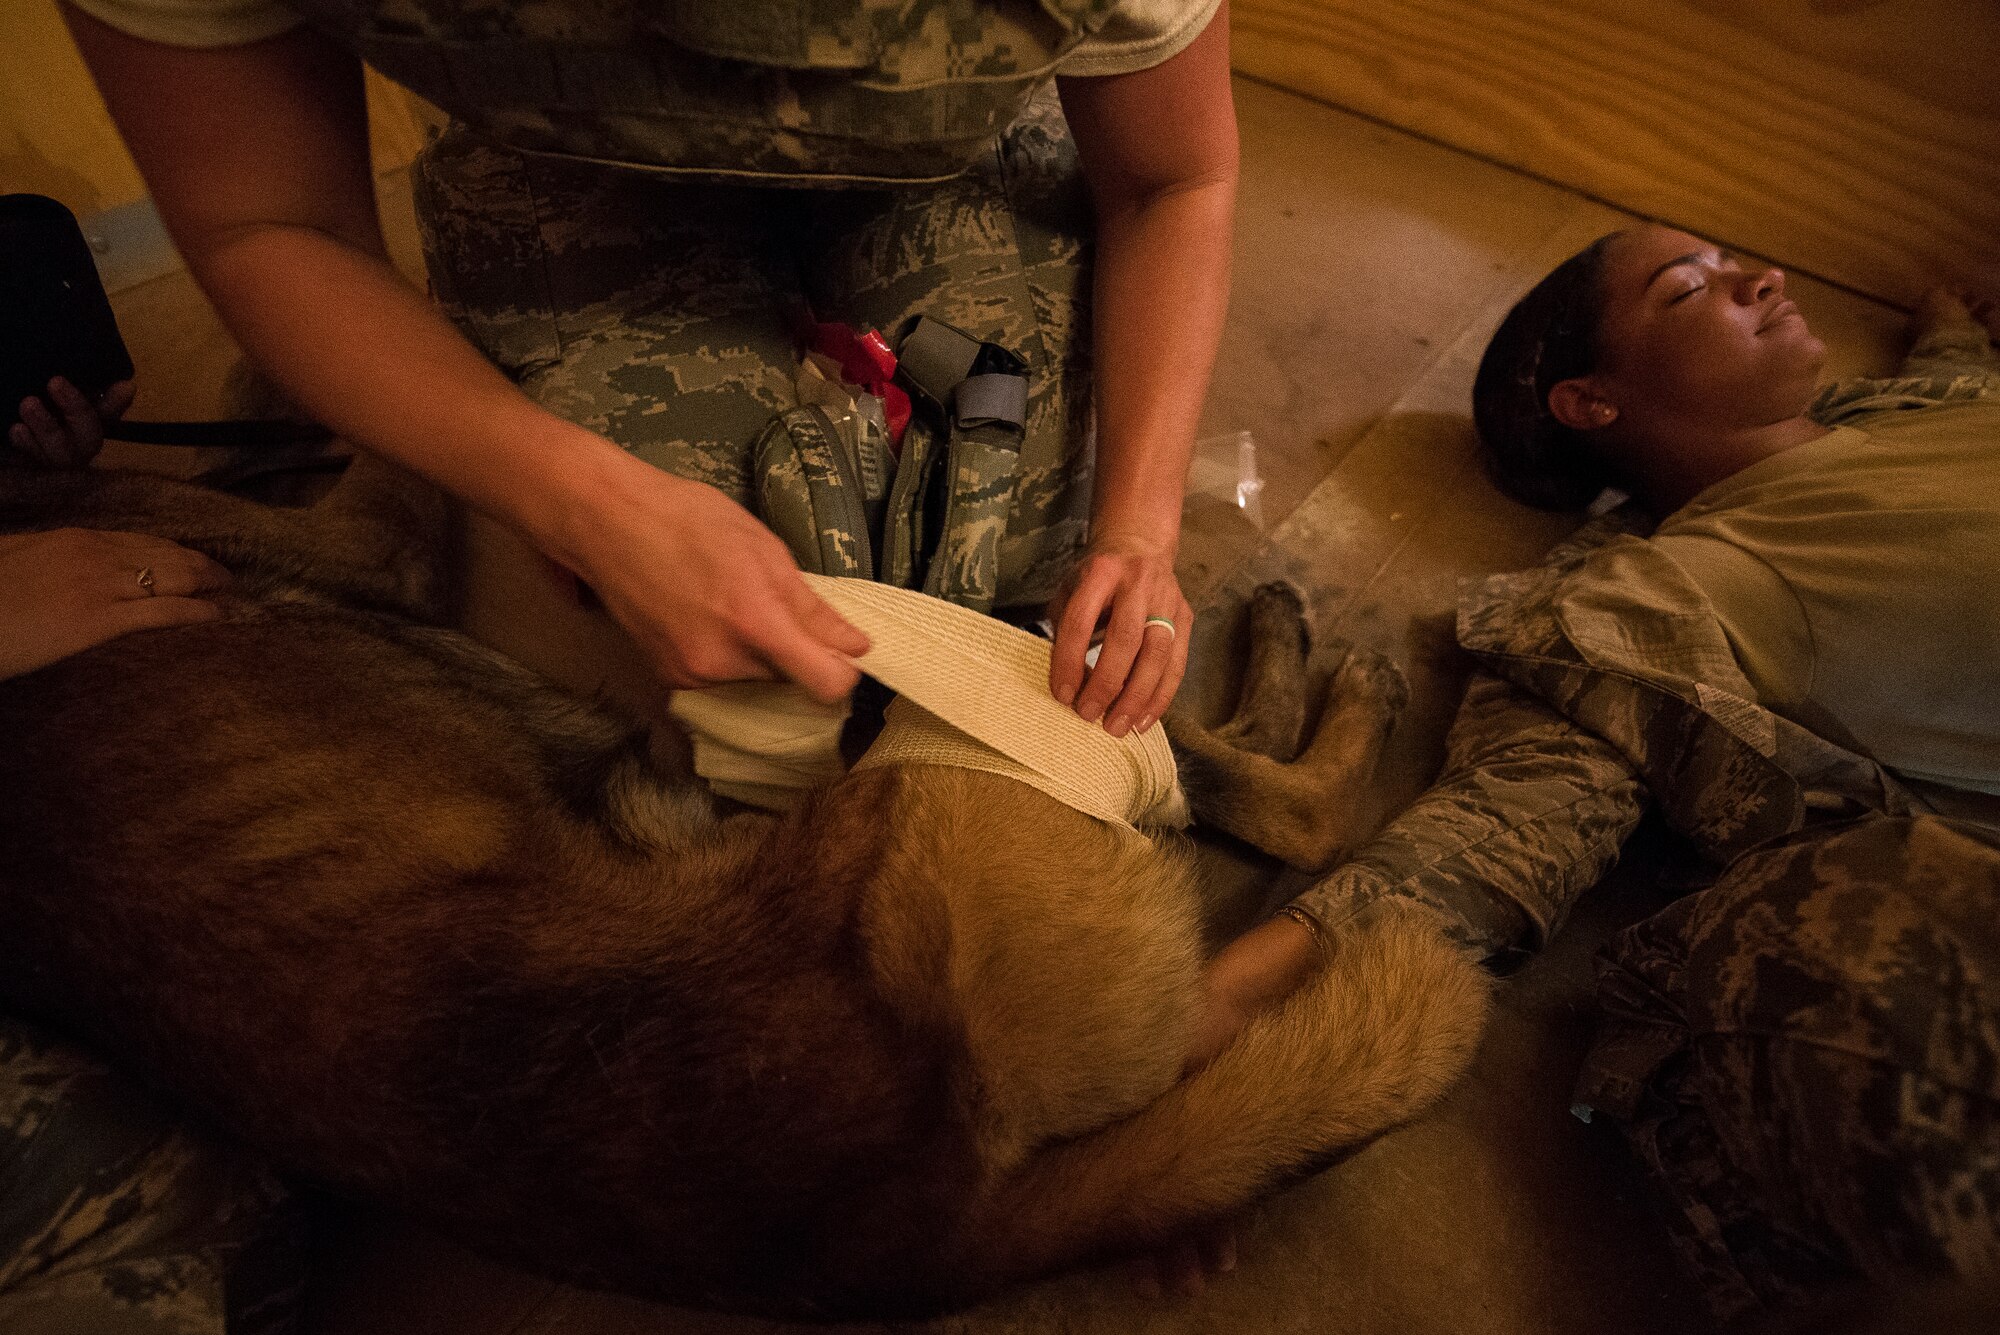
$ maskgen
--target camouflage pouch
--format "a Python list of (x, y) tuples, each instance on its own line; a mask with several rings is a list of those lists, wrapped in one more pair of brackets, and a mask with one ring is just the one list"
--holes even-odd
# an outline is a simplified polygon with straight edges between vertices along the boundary
[(881, 579), (984, 612), (990, 610), (998, 594), (999, 546), (1013, 506), (1029, 396), (1025, 360), (999, 345), (981, 341), (944, 322), (920, 315), (908, 326), (900, 343), (898, 377), (911, 391), (916, 414), (905, 438), (903, 459), (888, 506)]
[(889, 486), (886, 462), (865, 449), (852, 453), (823, 409), (812, 405), (782, 412), (762, 433), (753, 456), (760, 518), (786, 542), (802, 569), (819, 574), (866, 578), (927, 593), (986, 613), (998, 594), (999, 549), (1012, 507), (1028, 402), (1026, 362), (1016, 354), (930, 317), (918, 316), (905, 330), (899, 351), (898, 377), (910, 388), (916, 409)]
[(759, 516), (788, 545), (801, 569), (824, 575), (876, 579), (875, 554), (888, 498), (888, 476), (882, 460), (855, 456), (824, 408), (809, 404), (778, 414), (760, 435), (752, 454), (752, 476), (756, 478)]

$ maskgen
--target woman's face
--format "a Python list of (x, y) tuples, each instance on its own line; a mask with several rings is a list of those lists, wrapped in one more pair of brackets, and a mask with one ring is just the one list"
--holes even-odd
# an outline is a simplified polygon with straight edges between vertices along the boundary
[(1825, 350), (1785, 292), (1784, 274), (1773, 268), (1749, 266), (1713, 244), (1671, 228), (1648, 226), (1615, 236), (1605, 254), (1601, 277), (1604, 314), (1598, 330), (1599, 367), (1589, 380), (1591, 392), (1611, 406), (1610, 418), (1642, 432), (1648, 424), (1684, 425), (1692, 421), (1724, 428), (1757, 427), (1798, 415), (1812, 399)]

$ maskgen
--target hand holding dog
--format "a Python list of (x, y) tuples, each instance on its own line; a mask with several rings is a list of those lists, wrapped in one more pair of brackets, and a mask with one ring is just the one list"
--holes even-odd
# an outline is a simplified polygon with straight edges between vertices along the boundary
[(1206, 1009), (1185, 1069), (1190, 1074), (1209, 1064), (1226, 1049), (1245, 1025), (1260, 1012), (1278, 1004), (1304, 983), (1319, 961), (1319, 947), (1313, 931), (1293, 916), (1274, 916), (1230, 943), (1211, 961), (1205, 975)]
[(132, 631), (210, 621), (221, 615), (214, 603), (200, 596), (226, 587), (230, 573), (209, 558), (167, 540), (134, 533), (68, 528), (36, 533), (0, 536), (0, 680), (24, 674)]
[[(1096, 539), (1048, 611), (1056, 629), (1050, 676), (1051, 693), (1089, 723), (1104, 719), (1106, 731), (1118, 737), (1147, 728), (1167, 711), (1185, 672), (1194, 615), (1177, 582), (1172, 547), (1143, 539), (1104, 534)], [(1092, 636), (1101, 622), (1107, 627), (1096, 665), (1086, 671), (1085, 660)], [(1149, 618), (1164, 618), (1174, 629), (1148, 624)]]

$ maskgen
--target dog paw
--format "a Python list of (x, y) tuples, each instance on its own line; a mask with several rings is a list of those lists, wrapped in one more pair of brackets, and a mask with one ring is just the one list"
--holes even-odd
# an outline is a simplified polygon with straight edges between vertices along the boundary
[(1253, 636), (1294, 634), (1302, 646), (1311, 643), (1304, 597), (1292, 584), (1276, 580), (1257, 587), (1250, 596), (1250, 615)]
[(1405, 675), (1395, 663), (1381, 653), (1351, 645), (1335, 674), (1329, 691), (1328, 706), (1373, 705), (1391, 718), (1399, 715), (1409, 702), (1409, 687)]
[(1253, 609), (1267, 608), (1280, 611), (1288, 610), (1292, 618), (1303, 621), (1305, 614), (1305, 602), (1302, 594), (1291, 582), (1284, 580), (1273, 580), (1257, 586), (1252, 592), (1250, 600)]

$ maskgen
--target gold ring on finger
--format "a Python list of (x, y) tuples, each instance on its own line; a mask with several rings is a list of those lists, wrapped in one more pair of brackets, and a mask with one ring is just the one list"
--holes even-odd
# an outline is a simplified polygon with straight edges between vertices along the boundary
[(137, 574), (137, 584), (146, 596), (152, 596), (156, 594), (154, 570), (151, 566), (140, 568)]
[(1169, 618), (1161, 616), (1149, 616), (1144, 623), (1145, 628), (1159, 627), (1165, 629), (1171, 638), (1177, 637), (1177, 629), (1174, 622)]

